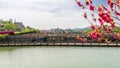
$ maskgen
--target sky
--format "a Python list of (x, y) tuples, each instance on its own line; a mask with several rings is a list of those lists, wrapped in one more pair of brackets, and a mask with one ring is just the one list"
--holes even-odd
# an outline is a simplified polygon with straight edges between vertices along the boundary
[[(26, 26), (30, 26), (38, 29), (43, 29), (60, 28), (64, 29), (71, 28), (84, 28), (90, 26), (90, 24), (85, 20), (83, 16), (82, 16), (84, 11), (81, 10), (80, 7), (77, 6), (74, 0), (0, 0), (0, 19), (6, 20), (13, 19), (14, 22), (15, 18), (17, 22), (24, 22), (22, 23)], [(98, 0), (93, 2), (95, 3), (93, 4), (101, 3), (105, 3), (105, 0)], [(91, 12), (87, 10), (86, 12), (90, 13), (88, 12)], [(80, 0), (83, 1), (85, 0)]]

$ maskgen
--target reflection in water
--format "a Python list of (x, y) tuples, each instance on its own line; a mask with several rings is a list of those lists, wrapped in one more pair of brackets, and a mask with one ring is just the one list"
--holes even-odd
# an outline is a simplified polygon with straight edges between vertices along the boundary
[(96, 48), (82, 47), (1, 47), (0, 50), (0, 68), (120, 68), (120, 52), (120, 48), (100, 48), (94, 47)]

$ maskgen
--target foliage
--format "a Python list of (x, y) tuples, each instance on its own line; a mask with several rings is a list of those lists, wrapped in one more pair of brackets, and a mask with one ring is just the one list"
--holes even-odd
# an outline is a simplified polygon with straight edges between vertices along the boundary
[(32, 28), (28, 26), (28, 28), (27, 26), (24, 30), (17, 32), (15, 32), (15, 35), (19, 35), (23, 34), (32, 33), (36, 32), (36, 29)]
[[(22, 34), (31, 33), (36, 32), (36, 29), (32, 28), (33, 27), (28, 26), (24, 29), (22, 29), (22, 30), (13, 23), (9, 21), (0, 21), (0, 25), (1, 24), (4, 26), (0, 29), (4, 31), (7, 30), (14, 30), (15, 31), (15, 35)], [(1, 35), (1, 37), (4, 37), (4, 35)]]
[(9, 34), (0, 34), (0, 42), (5, 40), (8, 35)]
[(118, 26), (117, 25), (114, 29), (115, 34), (116, 33), (120, 33), (120, 27)]
[(16, 30), (17, 26), (16, 28), (16, 25), (11, 22), (5, 22), (4, 24), (4, 28), (3, 26), (2, 30)]

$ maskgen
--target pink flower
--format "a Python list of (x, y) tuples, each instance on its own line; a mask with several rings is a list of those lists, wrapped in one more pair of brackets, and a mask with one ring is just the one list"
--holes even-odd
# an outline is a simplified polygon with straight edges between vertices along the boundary
[(87, 18), (87, 14), (85, 13), (83, 14), (84, 18), (88, 19)]
[(98, 38), (98, 42), (102, 42), (103, 38), (101, 37), (102, 38)]
[(94, 11), (95, 8), (94, 5), (90, 4), (89, 10), (90, 9), (92, 11)]
[(120, 12), (114, 11), (116, 15), (120, 16)]
[(100, 22), (101, 25), (105, 24), (103, 23), (105, 22)]
[(107, 39), (105, 41), (108, 45), (110, 42), (112, 42)]
[(104, 10), (99, 6), (98, 9), (99, 12)]
[(100, 16), (98, 19), (99, 22), (103, 22), (103, 20)]
[(101, 5), (104, 10), (108, 10), (103, 4)]
[(111, 0), (107, 0), (108, 4), (110, 4)]
[(114, 4), (112, 0), (107, 0), (109, 7), (110, 5), (111, 10), (113, 10), (113, 8)]
[(83, 38), (82, 39), (79, 35), (77, 38), (78, 41), (87, 42), (87, 39)]
[(114, 36), (115, 39), (120, 39), (120, 33), (115, 33)]
[(80, 2), (76, 0), (75, 0), (78, 6), (82, 6), (81, 2)]
[(95, 25), (94, 27), (93, 23), (91, 23), (91, 29), (94, 30), (95, 30)]
[(87, 0), (86, 1), (86, 5), (89, 5), (89, 1)]
[(110, 33), (113, 29), (113, 27), (109, 27), (108, 30)]
[(95, 31), (93, 31), (92, 33), (91, 31), (90, 38), (94, 40), (95, 40), (99, 38), (100, 37), (100, 33)]
[(115, 26), (115, 22), (114, 21), (110, 23), (112, 28), (116, 27)]
[(91, 5), (92, 4), (92, 0), (90, 0)]
[(79, 2), (77, 2), (78, 6), (81, 6), (81, 3)]

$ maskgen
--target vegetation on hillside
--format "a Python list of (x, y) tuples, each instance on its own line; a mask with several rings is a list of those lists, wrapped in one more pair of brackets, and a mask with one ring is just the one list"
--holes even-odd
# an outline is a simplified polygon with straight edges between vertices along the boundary
[[(15, 32), (15, 36), (16, 35), (20, 34), (18, 35), (23, 34), (24, 34), (36, 32), (36, 29), (29, 26), (25, 27), (24, 29), (22, 28), (16, 27), (18, 26), (13, 23), (14, 22), (6, 21), (0, 21), (0, 31), (2, 31), (13, 30)], [(10, 35), (6, 34), (0, 34), (0, 41), (3, 40), (8, 36)]]
[(120, 33), (120, 26), (116, 26), (114, 29), (114, 32), (119, 33)]
[(21, 31), (17, 31), (16, 30), (15, 35), (25, 34), (30, 33), (32, 33), (36, 32), (36, 29), (28, 26), (23, 30)]
[(3, 31), (8, 30), (12, 30), (16, 31), (17, 27), (16, 25), (11, 22), (7, 21), (5, 22), (0, 22), (1, 26), (2, 24), (1, 30)]

